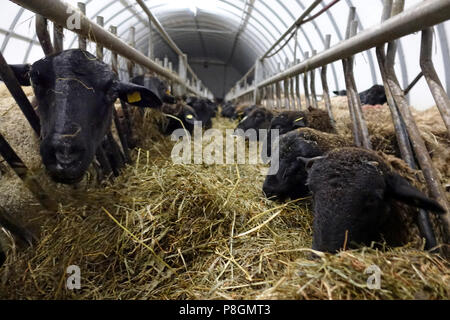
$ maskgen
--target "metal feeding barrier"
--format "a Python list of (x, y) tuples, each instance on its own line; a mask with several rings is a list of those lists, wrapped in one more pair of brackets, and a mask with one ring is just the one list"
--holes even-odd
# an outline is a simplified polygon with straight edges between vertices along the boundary
[[(435, 70), (432, 59), (433, 26), (450, 19), (450, 1), (446, 0), (424, 1), (404, 12), (404, 0), (384, 0), (383, 11), (380, 24), (357, 34), (356, 8), (350, 7), (345, 40), (330, 48), (330, 35), (326, 36), (324, 51), (310, 56), (308, 52), (304, 53), (304, 60), (300, 62), (294, 55), (295, 66), (287, 65), (283, 72), (279, 66), (277, 73), (264, 78), (264, 61), (283, 39), (292, 33), (295, 27), (313, 19), (306, 17), (319, 2), (313, 2), (297, 20), (234, 86), (226, 96), (226, 100), (264, 105), (270, 108), (288, 110), (294, 109), (301, 110), (300, 76), (303, 76), (303, 94), (306, 108), (316, 107), (317, 96), (315, 90), (314, 70), (321, 68), (321, 78), (324, 103), (332, 121), (334, 122), (327, 80), (327, 65), (342, 60), (345, 82), (355, 146), (371, 149), (370, 137), (353, 75), (353, 55), (375, 48), (379, 68), (392, 118), (401, 156), (411, 168), (422, 170), (430, 195), (446, 209), (446, 213), (440, 217), (444, 232), (444, 242), (449, 245), (450, 235), (450, 206), (443, 187), (440, 182), (438, 173), (433, 165), (428, 151), (412, 114), (405, 96), (423, 75), (426, 80), (449, 134), (450, 134), (450, 101)], [(416, 32), (422, 32), (420, 59), (421, 72), (404, 91), (401, 87), (394, 68), (397, 45), (397, 39)], [(430, 249), (438, 245), (427, 211), (419, 210), (418, 223), (422, 235), (426, 240), (426, 248)], [(325, 9), (329, 9), (338, 1), (334, 1)], [(251, 84), (248, 79), (253, 79)]]
[[(119, 76), (118, 55), (127, 59), (127, 71), (130, 79), (137, 74), (137, 66), (144, 70), (146, 80), (151, 75), (156, 75), (163, 79), (167, 80), (170, 86), (177, 86), (178, 93), (191, 93), (198, 96), (212, 98), (212, 94), (201, 82), (188, 63), (187, 57), (177, 46), (142, 1), (137, 1), (149, 17), (149, 26), (153, 23), (162, 37), (179, 56), (179, 65), (178, 72), (174, 72), (172, 63), (166, 57), (163, 64), (157, 59), (153, 60), (151, 38), (149, 36), (149, 57), (134, 48), (134, 27), (130, 27), (130, 39), (129, 44), (117, 37), (117, 27), (111, 25), (108, 31), (104, 29), (104, 17), (97, 16), (96, 24), (86, 17), (86, 5), (80, 2), (77, 9), (62, 1), (56, 0), (41, 1), (25, 0), (10, 0), (13, 2), (35, 13), (36, 34), (45, 56), (63, 51), (64, 27), (72, 13), (77, 12), (80, 22), (80, 28), (69, 30), (78, 34), (78, 48), (86, 50), (88, 41), (96, 42), (96, 55), (99, 60), (103, 60), (105, 48), (111, 50), (111, 68)], [(113, 108), (113, 125), (118, 133), (119, 141), (115, 141), (110, 127), (103, 142), (96, 151), (96, 157), (99, 167), (94, 163), (101, 180), (119, 175), (122, 168), (131, 161), (130, 153), (132, 130), (130, 107), (126, 102), (121, 100), (121, 106), (125, 121), (120, 121), (117, 109)], [(43, 189), (17, 154), (0, 133), (0, 154), (44, 207), (53, 211), (57, 210), (57, 204)], [(40, 122), (36, 113), (11, 69), (0, 52), (0, 76), (36, 134), (40, 137)], [(48, 21), (53, 21), (53, 37), (49, 34)]]

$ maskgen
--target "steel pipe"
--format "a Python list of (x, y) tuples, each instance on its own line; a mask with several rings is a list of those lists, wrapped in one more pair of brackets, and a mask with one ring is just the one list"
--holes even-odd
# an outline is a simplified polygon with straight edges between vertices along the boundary
[[(321, 69), (321, 80), (323, 92), (323, 99), (331, 122), (335, 127), (335, 123), (334, 116), (332, 110), (331, 101), (329, 93), (329, 89), (327, 79), (327, 65), (324, 65)], [(325, 50), (329, 49), (331, 41), (331, 35), (327, 34), (329, 35), (326, 35), (325, 44)]]
[(434, 67), (432, 59), (433, 35), (433, 28), (429, 28), (422, 31), (422, 38), (421, 49), (420, 62), (421, 68), (440, 113), (448, 132), (450, 137), (450, 100), (445, 91)]
[[(74, 29), (73, 32), (91, 39), (95, 39), (97, 43), (102, 45), (109, 50), (114, 51), (125, 58), (132, 60), (137, 64), (141, 65), (158, 74), (167, 78), (176, 83), (182, 84), (184, 82), (177, 75), (162, 67), (148, 58), (141, 52), (128, 46), (125, 42), (110, 33), (99, 26), (84, 15), (80, 13), (80, 29)], [(70, 13), (77, 10), (70, 5), (60, 0), (42, 0), (38, 1), (28, 0), (9, 0), (31, 11), (41, 15), (59, 25), (66, 25), (66, 21), (70, 17)], [(188, 87), (188, 90), (200, 96), (204, 96), (201, 92), (197, 92), (196, 88)]]
[[(450, 1), (446, 0), (435, 0), (433, 1), (424, 1), (388, 20), (381, 24), (365, 30), (350, 39), (345, 40), (305, 61), (261, 82), (256, 85), (262, 87), (289, 77), (297, 75), (309, 70), (344, 59), (361, 52), (394, 40), (412, 33), (417, 32), (450, 19)], [(242, 94), (248, 93), (245, 90)]]
[(48, 30), (48, 26), (47, 19), (46, 19), (42, 16), (38, 14), (36, 14), (35, 21), (35, 25), (37, 37), (45, 55), (46, 56), (53, 54), (54, 50), (51, 40), (51, 38)]
[[(387, 82), (397, 106), (405, 122), (406, 126), (414, 152), (424, 176), (431, 194), (445, 209), (446, 214), (439, 216), (444, 228), (445, 243), (449, 243), (450, 229), (450, 205), (447, 200), (445, 192), (440, 182), (438, 173), (434, 167), (424, 141), (421, 135), (399, 83), (394, 68), (395, 46), (394, 42), (389, 44), (386, 62), (386, 72)], [(395, 2), (399, 7), (403, 4), (403, 0)], [(402, 10), (394, 5), (393, 14), (398, 10)], [(403, 15), (398, 13), (398, 16)], [(391, 18), (391, 20), (396, 18)]]

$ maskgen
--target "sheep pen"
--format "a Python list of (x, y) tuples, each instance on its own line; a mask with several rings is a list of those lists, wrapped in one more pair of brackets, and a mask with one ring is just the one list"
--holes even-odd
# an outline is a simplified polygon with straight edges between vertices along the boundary
[[(261, 193), (264, 165), (188, 165), (172, 163), (171, 152), (175, 142), (159, 133), (158, 127), (161, 119), (157, 111), (147, 110), (143, 116), (135, 112), (136, 131), (141, 145), (132, 152), (133, 163), (124, 168), (121, 175), (103, 187), (88, 182), (76, 188), (56, 186), (47, 179), (41, 179), (43, 185), (59, 203), (58, 213), (50, 213), (42, 209), (6, 166), (0, 165), (3, 173), (0, 179), (0, 205), (14, 212), (20, 220), (39, 235), (39, 241), (31, 248), (18, 248), (6, 232), (1, 235), (9, 245), (7, 261), (0, 269), (0, 299), (449, 299), (450, 270), (448, 261), (413, 244), (397, 248), (363, 248), (341, 252), (335, 255), (322, 253), (318, 259), (311, 259), (312, 212), (310, 198), (281, 203), (268, 200)], [(0, 129), (29, 167), (40, 177), (46, 176), (39, 161), (37, 139), (20, 124), (14, 125), (14, 118), (24, 118), (3, 87), (0, 96)], [(449, 138), (434, 109), (414, 113), (442, 179), (442, 183), (448, 188), (450, 176)], [(380, 109), (366, 111), (370, 131), (380, 150), (395, 154), (395, 136), (389, 122), (370, 119), (389, 119), (387, 105)], [(346, 100), (338, 97), (332, 100), (339, 133), (351, 136)], [(80, 266), (82, 286), (80, 290), (66, 290), (67, 268), (72, 265)], [(372, 289), (368, 287), (366, 269), (374, 264), (381, 269), (381, 289)], [(233, 129), (238, 122), (218, 117), (213, 120), (213, 129)]]

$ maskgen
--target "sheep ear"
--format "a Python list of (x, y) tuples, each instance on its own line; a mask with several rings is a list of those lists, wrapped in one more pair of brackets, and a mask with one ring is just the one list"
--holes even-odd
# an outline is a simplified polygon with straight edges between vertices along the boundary
[(410, 185), (408, 181), (396, 173), (393, 173), (386, 176), (387, 190), (392, 197), (394, 199), (409, 205), (442, 214), (446, 212), (444, 208), (436, 201), (428, 197), (423, 193), (416, 188)]
[[(29, 73), (31, 69), (31, 65), (29, 64), (18, 64), (14, 65), (9, 65), (15, 76), (21, 86), (29, 86), (31, 85)], [(2, 80), (1, 78), (0, 76), (0, 80)]]
[(301, 157), (297, 157), (297, 160), (302, 162), (305, 164), (305, 168), (308, 172), (310, 170), (315, 161), (319, 160), (324, 159), (327, 157), (325, 156), (319, 156), (317, 157), (309, 158)]
[(141, 107), (159, 108), (162, 104), (162, 102), (158, 95), (157, 90), (150, 90), (143, 86), (137, 85), (132, 83), (122, 82), (119, 81), (115, 83), (114, 90), (118, 95), (120, 99), (125, 101), (130, 104)]
[(295, 128), (302, 128), (307, 126), (306, 123), (305, 117), (301, 116), (303, 117), (299, 117), (294, 120), (293, 124)]

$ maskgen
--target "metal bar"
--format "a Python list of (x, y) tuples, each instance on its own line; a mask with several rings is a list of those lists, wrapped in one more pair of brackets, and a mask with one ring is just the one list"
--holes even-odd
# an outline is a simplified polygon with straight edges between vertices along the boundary
[(40, 123), (39, 119), (37, 115), (24, 92), (21, 87), (13, 72), (0, 52), (0, 77), (4, 82), (9, 91), (33, 129), (38, 136), (40, 136)]
[(15, 33), (16, 32), (5, 30), (7, 29), (0, 28), (0, 34), (6, 35), (12, 38), (25, 41), (26, 42), (30, 42), (28, 43), (32, 46), (35, 45), (39, 45), (40, 43), (33, 38), (31, 38)]
[(36, 13), (35, 20), (36, 18), (35, 23), (36, 33), (42, 49), (46, 57), (52, 54), (53, 54), (54, 50), (48, 29), (48, 25), (47, 20), (42, 16)]
[(275, 82), (276, 94), (276, 101), (277, 109), (281, 110), (282, 109), (281, 98), (281, 89), (280, 84), (278, 81), (276, 84)]
[[(105, 139), (104, 146), (101, 146), (108, 156), (107, 160), (115, 176), (119, 176), (119, 171), (124, 165), (123, 160), (124, 156), (123, 156), (121, 151), (113, 137), (111, 132), (111, 128), (109, 128)], [(97, 43), (96, 48), (96, 55), (98, 59), (102, 61), (104, 56), (104, 49), (102, 45)], [(100, 27), (104, 27), (104, 20), (102, 16), (97, 16), (96, 22)], [(115, 108), (113, 105), (113, 114), (114, 120), (116, 123), (117, 112), (115, 112)], [(121, 133), (119, 127), (116, 128), (120, 137)], [(106, 166), (107, 173), (110, 167)], [(103, 166), (102, 164), (102, 169), (106, 169)]]
[[(334, 127), (335, 123), (334, 116), (332, 110), (331, 101), (329, 93), (329, 89), (327, 79), (327, 65), (324, 65), (321, 70), (321, 80), (323, 92), (323, 98), (330, 120)], [(331, 35), (327, 34), (329, 35), (326, 35), (325, 44), (325, 50), (329, 49), (331, 40)]]
[(39, 183), (36, 179), (31, 173), (24, 163), (1, 134), (0, 135), (0, 154), (13, 170), (17, 175), (24, 183), (27, 188), (46, 209), (53, 211), (57, 211), (57, 203), (49, 197), (47, 193), (43, 190)]
[[(358, 93), (355, 81), (353, 68), (354, 64), (354, 59), (355, 58), (351, 57), (346, 60), (348, 61), (347, 66), (348, 79), (350, 87), (351, 88), (347, 87), (347, 92), (351, 92), (351, 99), (353, 99), (353, 105), (355, 114), (357, 121), (358, 129), (363, 147), (367, 149), (372, 149), (370, 138), (366, 122), (361, 106), (361, 102), (360, 97)], [(353, 20), (351, 24), (350, 29), (350, 37), (355, 36), (357, 31), (357, 21)]]
[(417, 5), (390, 19), (381, 24), (363, 31), (350, 39), (343, 41), (311, 58), (304, 61), (287, 70), (265, 80), (257, 85), (261, 87), (274, 83), (284, 78), (293, 76), (311, 69), (320, 67), (351, 56), (361, 52), (418, 31), (450, 19), (450, 1), (444, 0), (430, 1), (421, 2)]
[[(296, 82), (296, 97), (298, 105), (298, 110), (301, 110), (301, 99), (300, 82), (300, 74), (298, 74), (295, 76)], [(297, 58), (295, 62), (298, 64), (301, 61), (298, 59)]]
[[(79, 48), (83, 50), (86, 50), (87, 48), (87, 42), (86, 37), (79, 36), (78, 39)], [(86, 15), (86, 7), (85, 3), (79, 2), (77, 4), (79, 9), (83, 15)]]
[(294, 90), (294, 81), (295, 79), (293, 77), (289, 79), (290, 89), (290, 97), (293, 111), (294, 110), (296, 109), (296, 102)]
[[(450, 206), (447, 200), (445, 192), (440, 182), (438, 173), (434, 167), (424, 141), (417, 126), (408, 104), (404, 96), (396, 75), (394, 68), (394, 59), (395, 55), (393, 52), (396, 48), (395, 43), (390, 43), (388, 49), (386, 64), (386, 70), (387, 82), (397, 106), (405, 122), (412, 146), (432, 196), (445, 208), (446, 214), (439, 216), (444, 228), (444, 235), (446, 243), (449, 243), (450, 227)], [(404, 1), (396, 1), (392, 11), (393, 15), (402, 10)], [(399, 13), (397, 17), (403, 14)], [(428, 220), (426, 216), (424, 220)], [(393, 20), (395, 17), (388, 20)]]
[[(116, 128), (121, 128), (122, 135), (119, 132), (119, 137), (120, 137), (125, 156), (126, 163), (130, 161), (129, 147), (133, 144), (131, 140), (132, 134), (132, 129), (128, 106), (125, 102), (121, 100), (121, 108), (125, 118), (122, 124), (118, 117), (117, 112), (114, 107), (114, 120), (116, 124)], [(118, 55), (113, 50), (111, 53), (111, 66), (114, 73), (118, 74)], [(117, 34), (117, 26), (110, 26), (110, 32), (115, 35)]]
[(126, 131), (119, 118), (117, 111), (115, 107), (113, 107), (113, 115), (114, 123), (116, 127), (122, 147), (123, 153), (124, 158), (126, 163), (131, 163), (131, 159), (129, 150), (128, 139)]
[[(103, 52), (104, 49), (102, 45), (101, 44), (97, 44), (96, 47), (96, 55), (99, 60), (103, 60), (104, 55)], [(104, 18), (101, 16), (97, 16), (97, 20), (96, 20), (98, 25), (102, 27), (104, 26)]]
[(263, 59), (266, 58), (273, 49), (289, 34), (303, 21), (310, 12), (322, 2), (322, 0), (315, 0), (300, 16), (280, 37), (279, 38), (266, 52), (262, 57)]
[(124, 167), (125, 163), (124, 162), (124, 158), (120, 149), (112, 134), (111, 129), (109, 129), (106, 135), (105, 142), (105, 150), (108, 157), (109, 162), (110, 162), (113, 173), (116, 177), (120, 175), (120, 169)]
[[(31, 246), (36, 243), (37, 239), (35, 235), (15, 221), (14, 217), (7, 212), (4, 208), (0, 206), (0, 227), (2, 227), (9, 231), (15, 238), (28, 245)], [(1, 245), (0, 247), (0, 255), (1, 253)], [(1, 264), (1, 256), (0, 258), (0, 266)]]
[(406, 96), (418, 82), (423, 76), (423, 72), (421, 71), (415, 78), (408, 86), (404, 91), (404, 95)]
[[(284, 107), (288, 110), (290, 110), (289, 90), (289, 88), (288, 77), (283, 80), (283, 89)], [(286, 58), (284, 66), (285, 66), (285, 69), (289, 68), (289, 63), (287, 58)]]
[[(135, 27), (130, 27), (129, 30), (129, 43), (127, 44), (133, 48), (135, 48)], [(134, 72), (135, 66), (132, 60), (128, 59), (127, 62), (127, 68), (129, 76), (129, 79), (132, 79), (134, 76)]]
[(9, 28), (9, 31), (6, 32), (5, 36), (0, 49), (0, 52), (4, 52), (10, 39), (12, 36), (13, 30), (14, 30), (16, 26), (18, 21), (22, 15), (25, 10), (24, 8), (20, 8), (19, 11), (14, 18)]
[[(309, 91), (308, 84), (308, 70), (305, 70), (303, 74), (304, 93), (305, 97), (305, 106), (307, 110), (311, 107)], [(305, 59), (308, 60), (309, 56), (309, 52), (305, 52)]]
[[(360, 128), (356, 114), (356, 108), (355, 104), (357, 99), (354, 99), (355, 90), (356, 89), (352, 88), (351, 76), (349, 72), (349, 64), (354, 62), (351, 58), (349, 59), (343, 59), (342, 62), (347, 93), (347, 98), (349, 110), (350, 117), (352, 121), (352, 130), (355, 144), (358, 148), (362, 146), (362, 139), (361, 135)], [(356, 13), (356, 7), (351, 7), (349, 12), (345, 36), (346, 40), (350, 38), (351, 32), (351, 24), (354, 18)]]
[[(167, 43), (175, 52), (178, 55), (183, 55), (184, 53), (180, 50), (176, 44), (171, 38), (160, 23), (151, 12), (143, 0), (136, 0), (136, 1), (147, 15), (149, 19), (149, 24), (153, 24), (155, 27), (159, 32), (161, 36)], [(187, 64), (187, 68), (194, 76), (195, 74), (191, 67)]]
[[(98, 43), (102, 45), (109, 50), (114, 51), (125, 58), (132, 60), (136, 63), (145, 67), (158, 74), (170, 79), (175, 82), (182, 84), (183, 82), (176, 74), (169, 71), (160, 66), (137, 50), (130, 47), (123, 41), (89, 20), (85, 15), (80, 14), (80, 29), (74, 29), (73, 31), (78, 34), (93, 39)], [(65, 24), (70, 15), (67, 10), (74, 10), (71, 5), (59, 0), (42, 0), (38, 1), (24, 0), (10, 0), (13, 2), (29, 10), (42, 15), (57, 24), (65, 25)], [(188, 90), (203, 97), (203, 94), (198, 92), (193, 88), (189, 86)]]
[(421, 68), (429, 87), (445, 125), (450, 137), (450, 100), (447, 95), (438, 76), (433, 63), (432, 58), (433, 36), (433, 28), (427, 28), (422, 31), (422, 38), (421, 49), (420, 62)]
[(102, 145), (101, 145), (97, 148), (96, 153), (96, 158), (99, 163), (104, 176), (99, 179), (100, 181), (104, 179), (109, 178), (111, 177), (112, 169), (111, 165), (107, 157), (104, 149)]
[(53, 26), (53, 38), (54, 52), (56, 53), (61, 52), (64, 50), (63, 43), (64, 33), (63, 35), (64, 30), (62, 26), (54, 23)]
[[(309, 72), (310, 76), (310, 81), (311, 99), (312, 105), (314, 108), (318, 108), (317, 95), (316, 96), (315, 81), (315, 69), (314, 69)], [(312, 52), (312, 56), (316, 55), (316, 50), (313, 50)]]
[(152, 13), (148, 7), (146, 5), (144, 1), (140, 0), (136, 0), (136, 1), (147, 15), (149, 20), (149, 23), (152, 23), (159, 32), (161, 36), (174, 51), (179, 55), (183, 55), (184, 53), (180, 50), (176, 44), (171, 38), (160, 23)]

